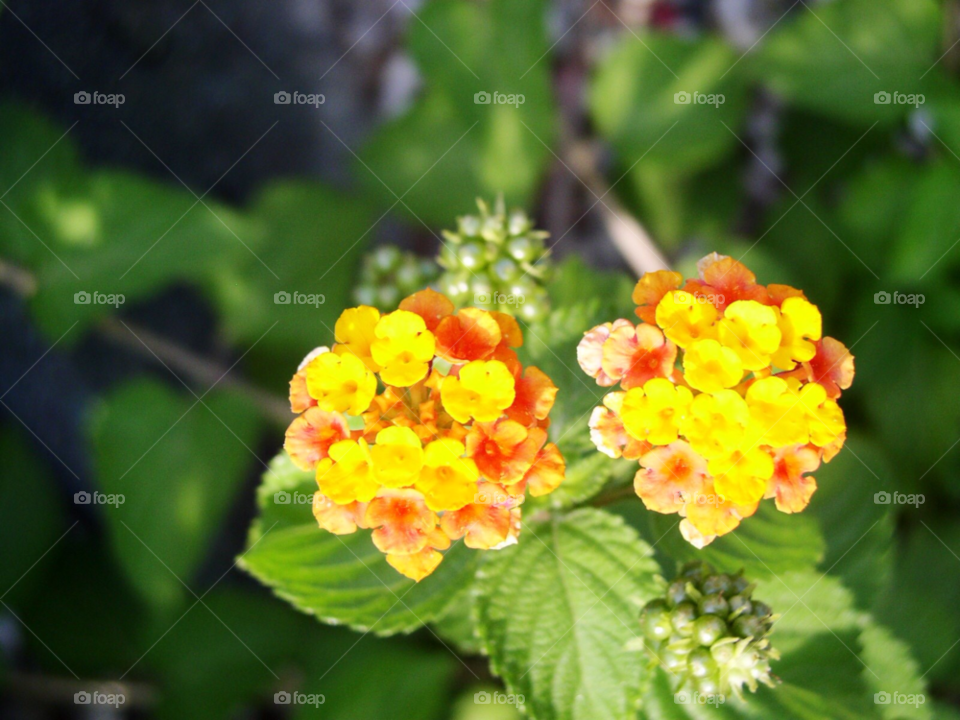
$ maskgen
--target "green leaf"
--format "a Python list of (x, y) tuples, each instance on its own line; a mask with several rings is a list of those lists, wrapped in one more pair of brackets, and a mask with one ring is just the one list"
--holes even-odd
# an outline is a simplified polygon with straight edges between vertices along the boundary
[(816, 473), (817, 490), (804, 514), (818, 519), (827, 547), (820, 567), (842, 578), (846, 586), (854, 592), (861, 607), (870, 608), (879, 592), (889, 581), (892, 573), (894, 517), (888, 512), (889, 506), (874, 502), (875, 492), (896, 490), (892, 482), (894, 475), (881, 448), (866, 438), (853, 434), (846, 440), (844, 449), (830, 463), (822, 464)]
[(798, 105), (849, 122), (869, 124), (876, 121), (892, 124), (915, 106), (903, 104), (876, 104), (873, 99), (876, 92), (928, 93), (936, 73), (928, 74), (926, 82), (919, 80), (933, 65), (939, 53), (939, 10), (933, 0), (849, 0), (844, 2), (821, 5), (801, 4), (793, 19), (787, 17), (749, 61), (757, 77)]
[(908, 642), (930, 681), (946, 685), (954, 690), (960, 688), (957, 678), (960, 660), (953, 645), (960, 635), (960, 621), (955, 610), (960, 600), (960, 587), (955, 580), (960, 563), (956, 556), (960, 551), (960, 533), (953, 522), (937, 522), (929, 519), (922, 524), (914, 527), (903, 543), (896, 558), (892, 580), (877, 599), (875, 614), (902, 639)]
[(106, 521), (113, 552), (145, 601), (159, 611), (170, 612), (185, 596), (181, 580), (189, 585), (202, 559), (252, 460), (250, 450), (257, 424), (251, 408), (237, 397), (215, 393), (200, 402), (152, 381), (138, 381), (121, 386), (106, 397), (94, 416), (91, 429), (100, 493), (124, 498), (122, 503), (96, 505)]
[(643, 660), (625, 649), (626, 642), (639, 634), (638, 614), (642, 606), (659, 592), (654, 577), (659, 568), (650, 557), (651, 550), (620, 520), (600, 510), (582, 509), (568, 515), (525, 523), (518, 545), (488, 556), (479, 575), (477, 607), (480, 631), (494, 671), (505, 679), (509, 692), (524, 694), (526, 713), (538, 720), (559, 719), (619, 720), (630, 715), (639, 691)]
[(9, 604), (15, 604), (29, 593), (43, 578), (48, 565), (43, 562), (48, 551), (68, 529), (57, 495), (57, 488), (48, 470), (34, 455), (21, 437), (6, 428), (0, 435), (0, 454), (4, 459), (5, 470), (0, 476), (0, 547), (4, 548), (5, 561), (0, 565), (0, 597)]
[[(542, 0), (521, 3), (499, 0), (479, 4), (462, 0), (433, 0), (424, 6), (410, 27), (409, 50), (424, 77), (425, 92), (409, 112), (381, 128), (361, 153), (364, 165), (357, 170), (367, 185), (389, 205), (397, 204), (397, 211), (418, 217), (428, 224), (449, 225), (453, 213), (470, 211), (477, 196), (490, 197), (502, 192), (509, 205), (528, 206), (545, 167), (553, 158), (549, 148), (554, 142), (555, 122), (550, 94), (548, 44), (544, 26), (545, 8)], [(476, 104), (474, 94), (482, 92), (524, 96), (523, 104)]]
[(372, 543), (369, 531), (358, 531), (351, 535), (337, 536), (318, 528), (309, 503), (281, 504), (274, 501), (274, 494), (281, 489), (294, 491), (301, 497), (311, 498), (317, 487), (313, 474), (296, 469), (284, 453), (272, 461), (257, 496), (261, 514), (251, 529), (248, 548), (239, 561), (241, 566), (298, 608), (332, 624), (345, 624), (355, 629), (386, 635), (415, 630), (443, 613), (457, 594), (472, 581), (479, 555), (458, 542), (448, 551), (438, 570), (417, 584), (393, 570)]
[[(645, 34), (641, 37), (626, 32), (599, 67), (590, 94), (591, 109), (601, 134), (613, 144), (625, 169), (643, 156), (642, 163), (684, 170), (703, 168), (739, 143), (733, 133), (737, 132), (745, 108), (742, 76), (733, 67), (737, 59), (735, 53), (720, 41), (712, 38), (688, 39), (673, 35)], [(716, 105), (693, 102), (694, 94), (724, 96)], [(692, 101), (684, 105), (675, 97), (677, 93), (688, 93)]]
[[(366, 203), (314, 183), (285, 181), (271, 184), (257, 197), (250, 211), (250, 217), (257, 226), (268, 229), (265, 240), (256, 257), (246, 252), (234, 266), (219, 266), (213, 292), (223, 315), (227, 333), (237, 342), (257, 346), (253, 356), (270, 358), (266, 377), (271, 383), (276, 381), (276, 365), (294, 369), (306, 353), (317, 345), (332, 345), (334, 324), (344, 308), (353, 304), (351, 294), (357, 264), (368, 243), (375, 217)], [(274, 299), (277, 292), (317, 296), (318, 304), (277, 304)]]
[(475, 600), (471, 587), (455, 597), (450, 603), (446, 611), (432, 623), (433, 628), (441, 638), (450, 643), (465, 654), (479, 655), (483, 651), (478, 633), (475, 614)]
[(755, 515), (743, 520), (736, 530), (717, 539), (702, 550), (698, 550), (684, 540), (677, 526), (681, 519), (676, 515), (665, 515), (646, 510), (640, 501), (632, 499), (617, 506), (617, 510), (639, 529), (647, 540), (679, 564), (695, 559), (704, 560), (723, 572), (735, 572), (744, 567), (751, 578), (771, 577), (788, 571), (813, 568), (824, 556), (825, 546), (817, 521), (807, 513), (789, 515), (779, 512), (772, 501), (762, 501)]

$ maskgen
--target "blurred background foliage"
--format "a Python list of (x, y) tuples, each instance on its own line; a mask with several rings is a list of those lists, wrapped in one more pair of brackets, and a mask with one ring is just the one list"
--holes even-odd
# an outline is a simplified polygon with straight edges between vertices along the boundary
[[(649, 576), (696, 555), (667, 517), (649, 513), (626, 491), (633, 469), (596, 454), (586, 436), (586, 414), (601, 394), (576, 367), (574, 347), (588, 326), (632, 313), (628, 295), (635, 278), (609, 238), (617, 214), (636, 217), (674, 267), (692, 275), (694, 260), (713, 250), (743, 258), (761, 280), (799, 286), (822, 308), (826, 333), (843, 340), (857, 357), (857, 379), (842, 403), (852, 431), (845, 451), (816, 474), (820, 490), (800, 517), (763, 512), (700, 554), (725, 571), (744, 567), (760, 583), (756, 595), (786, 614), (773, 636), (784, 686), (718, 712), (728, 717), (960, 717), (960, 528), (960, 403), (960, 70), (958, 4), (953, 0), (707, 1), (429, 0), (418, 3), (283, 3), (264, 16), (253, 2), (155, 3), (126, 7), (107, 1), (62, 10), (13, 0), (0, 10), (0, 405), (0, 538), (0, 680), (9, 717), (64, 717), (78, 688), (119, 681), (132, 711), (159, 718), (277, 717), (271, 694), (284, 687), (325, 694), (322, 709), (296, 708), (294, 717), (495, 720), (517, 716), (511, 707), (474, 705), (473, 693), (503, 688), (486, 659), (539, 718), (631, 718), (640, 693), (646, 718), (686, 718), (661, 676), (640, 684), (641, 657), (622, 654)], [(335, 318), (352, 300), (364, 252), (385, 243), (432, 257), (455, 217), (500, 194), (548, 228), (559, 265), (549, 285), (552, 314), (526, 328), (526, 355), (562, 388), (551, 431), (571, 463), (567, 483), (544, 506), (557, 516), (552, 558), (533, 537), (488, 559), (464, 552), (396, 604), (409, 587), (357, 538), (357, 556), (347, 545), (326, 547), (306, 508), (272, 509), (263, 500), (278, 489), (309, 489), (311, 480), (274, 457), (283, 440), (286, 383), (306, 351), (331, 341)], [(590, 594), (555, 603), (556, 588), (570, 582), (564, 553), (596, 571), (598, 596), (628, 573), (589, 628), (550, 653), (566, 627), (595, 606)], [(274, 106), (271, 94), (298, 82), (300, 91), (327, 93), (320, 109)], [(870, 698), (879, 690), (928, 693), (924, 707), (876, 706)], [(121, 108), (73, 105), (74, 91), (126, 92)], [(238, 562), (301, 608), (368, 634), (322, 624), (295, 610), (236, 567)], [(320, 307), (274, 304), (281, 290), (324, 294)], [(80, 291), (124, 294), (122, 307), (73, 303)], [(522, 106), (475, 104), (475, 92), (522, 93)], [(82, 491), (124, 494), (120, 507), (75, 504)], [(875, 504), (879, 491), (923, 494), (921, 506)], [(922, 306), (875, 303), (879, 291), (924, 294)], [(683, 91), (724, 94), (720, 107), (674, 102)], [(874, 103), (881, 92), (923, 94), (922, 106)], [(564, 664), (575, 652), (606, 658), (588, 672)], [(641, 573), (630, 560), (650, 544), (658, 562)], [(527, 636), (540, 622), (556, 634)]]

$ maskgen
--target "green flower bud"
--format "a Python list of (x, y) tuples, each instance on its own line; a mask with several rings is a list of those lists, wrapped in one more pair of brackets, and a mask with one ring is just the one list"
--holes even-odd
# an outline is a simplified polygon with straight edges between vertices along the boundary
[(368, 305), (376, 307), (383, 312), (394, 311), (402, 298), (427, 287), (436, 281), (439, 274), (439, 269), (434, 261), (417, 257), (414, 253), (402, 251), (392, 245), (384, 245), (376, 248), (363, 258), (359, 280), (354, 290), (354, 301), (359, 305)]
[(696, 562), (683, 566), (675, 580), (667, 586), (663, 597), (649, 602), (641, 615), (641, 625), (645, 640), (644, 644), (653, 662), (658, 663), (671, 677), (676, 690), (692, 689), (707, 695), (733, 693), (742, 699), (744, 685), (752, 692), (762, 683), (774, 687), (776, 680), (771, 674), (770, 662), (780, 656), (770, 645), (768, 637), (774, 618), (768, 605), (752, 599), (753, 588), (741, 575), (716, 574), (706, 563)]
[[(522, 210), (513, 210), (508, 214), (501, 198), (491, 207), (482, 200), (477, 200), (479, 215), (458, 217), (456, 232), (443, 230), (445, 241), (439, 252), (438, 262), (445, 270), (440, 283), (441, 290), (458, 306), (475, 305), (508, 313), (528, 321), (543, 319), (549, 312), (549, 297), (542, 285), (549, 271), (548, 251), (543, 244), (547, 233), (533, 229), (533, 223)], [(460, 286), (463, 272), (469, 274), (469, 292), (454, 296), (444, 291), (445, 287)], [(489, 290), (489, 302), (474, 301), (474, 295), (485, 296)], [(457, 282), (447, 278), (457, 274)]]

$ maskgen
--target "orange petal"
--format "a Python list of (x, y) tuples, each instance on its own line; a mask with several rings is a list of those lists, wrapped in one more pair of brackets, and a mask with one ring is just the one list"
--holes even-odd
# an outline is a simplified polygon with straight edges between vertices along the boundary
[(549, 443), (543, 447), (537, 455), (533, 464), (524, 477), (523, 481), (529, 490), (531, 496), (537, 497), (552, 493), (563, 482), (566, 467), (564, 458), (555, 444)]
[(497, 311), (489, 311), (499, 326), (501, 331), (502, 338), (501, 343), (507, 346), (514, 348), (521, 347), (523, 343), (523, 337), (522, 332), (516, 319), (509, 314)]
[(546, 374), (537, 368), (532, 366), (526, 369), (523, 376), (515, 382), (516, 397), (512, 406), (505, 411), (509, 418), (527, 426), (534, 425), (536, 421), (546, 419), (553, 406), (558, 389)]
[(518, 422), (507, 419), (502, 419), (492, 423), (476, 423), (467, 436), (466, 441), (466, 455), (474, 460), (483, 476), (490, 481), (511, 484), (521, 480), (536, 458), (537, 453), (546, 441), (546, 431), (540, 428), (526, 428)]
[(437, 525), (437, 516), (427, 508), (422, 496), (419, 492), (411, 490), (386, 490), (370, 501), (365, 513), (365, 521), (368, 526), (375, 528), (372, 537), (375, 546), (385, 553), (409, 554), (418, 552), (427, 546), (429, 534)]
[(471, 504), (459, 510), (445, 513), (441, 519), (441, 526), (449, 537), (456, 539), (463, 537), (465, 546), (476, 549), (489, 549), (507, 540), (511, 529), (511, 511), (499, 505)]
[(452, 314), (454, 310), (454, 305), (445, 295), (428, 288), (417, 292), (401, 301), (399, 309), (415, 313), (423, 319), (429, 331), (434, 331), (442, 319)]
[(317, 401), (309, 395), (306, 382), (306, 370), (301, 368), (292, 378), (290, 382), (289, 399), (292, 412), (298, 414), (303, 412), (310, 407), (317, 406)]
[(737, 300), (753, 300), (766, 304), (768, 300), (767, 290), (761, 285), (756, 284), (756, 275), (740, 262), (728, 256), (720, 256), (714, 253), (701, 260), (698, 264), (701, 280), (717, 294), (723, 296), (717, 305), (720, 310)]
[(816, 354), (807, 364), (812, 380), (823, 386), (826, 390), (829, 398), (836, 399), (841, 395), (841, 390), (849, 388), (852, 383), (855, 374), (854, 363), (854, 357), (841, 342), (828, 336), (819, 341), (815, 342)]
[(797, 289), (787, 285), (779, 284), (769, 284), (767, 287), (768, 297), (770, 304), (780, 307), (785, 300), (791, 297), (800, 297), (806, 299), (806, 297), (802, 290)]
[(805, 474), (816, 470), (820, 463), (819, 452), (808, 446), (799, 445), (779, 448), (772, 453), (774, 461), (774, 473), (768, 482), (767, 497), (774, 497), (778, 510), (788, 514), (802, 511), (808, 504), (817, 486), (814, 478)]
[(356, 502), (345, 505), (338, 505), (318, 491), (313, 496), (313, 514), (320, 527), (336, 535), (350, 534), (356, 531), (358, 527), (364, 527), (362, 520), (367, 503), (360, 503)]
[(444, 318), (436, 328), (436, 355), (454, 364), (460, 364), (489, 358), (500, 343), (502, 337), (500, 326), (489, 312), (474, 308), (464, 308), (455, 315)]
[(346, 419), (339, 413), (325, 411), (317, 407), (310, 407), (292, 422), (285, 434), (285, 442), (284, 446), (292, 461), (298, 468), (309, 471), (314, 469), (319, 461), (327, 456), (328, 450), (333, 443), (350, 437), (350, 430)]
[(386, 558), (388, 563), (401, 574), (417, 582), (430, 575), (438, 566), (443, 558), (442, 554), (431, 548), (425, 548), (418, 552), (410, 554), (387, 554)]

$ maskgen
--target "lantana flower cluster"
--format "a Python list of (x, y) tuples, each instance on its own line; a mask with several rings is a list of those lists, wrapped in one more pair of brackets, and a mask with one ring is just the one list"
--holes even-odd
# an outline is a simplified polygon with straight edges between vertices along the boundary
[(290, 383), (291, 409), (299, 415), (287, 429), (285, 447), (296, 466), (315, 472), (319, 490), (314, 494), (313, 513), (321, 528), (339, 535), (371, 527), (373, 543), (399, 573), (418, 581), (435, 571), (452, 541), (462, 539), (469, 548), (496, 549), (515, 542), (520, 528), (520, 507), (526, 495), (539, 496), (552, 492), (563, 480), (566, 463), (555, 444), (547, 442), (548, 417), (558, 389), (537, 367), (523, 367), (514, 350), (524, 342), (517, 320), (507, 314), (470, 307), (458, 311), (445, 296), (428, 288), (405, 298), (396, 311), (384, 314), (370, 305), (346, 309), (335, 324), (335, 345), (316, 349), (304, 361)]
[(581, 368), (602, 386), (622, 388), (608, 393), (590, 418), (591, 437), (599, 450), (610, 456), (640, 460), (634, 483), (636, 492), (650, 511), (681, 514), (680, 531), (690, 543), (700, 548), (736, 528), (741, 520), (754, 514), (763, 498), (773, 498), (779, 511), (792, 513), (804, 510), (817, 486), (812, 472), (839, 453), (846, 437), (846, 424), (837, 400), (854, 378), (854, 358), (840, 341), (822, 335), (821, 312), (797, 289), (781, 284), (759, 285), (753, 273), (737, 260), (714, 253), (698, 262), (699, 277), (687, 280), (673, 270), (646, 273), (632, 292), (640, 324), (622, 318), (588, 330), (577, 348)]

